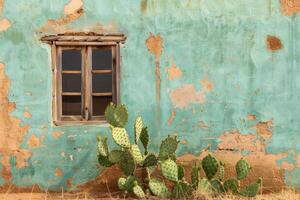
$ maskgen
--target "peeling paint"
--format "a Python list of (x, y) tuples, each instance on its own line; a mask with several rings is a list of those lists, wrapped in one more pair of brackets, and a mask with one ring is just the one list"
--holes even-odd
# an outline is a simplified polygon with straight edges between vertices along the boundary
[(39, 138), (34, 134), (32, 134), (32, 135), (28, 141), (28, 146), (32, 148), (35, 148), (40, 146), (41, 142)]
[(282, 13), (285, 15), (290, 16), (297, 14), (300, 10), (300, 1), (298, 0), (280, 0), (281, 4)]
[(167, 122), (167, 123), (169, 127), (172, 123), (176, 115), (176, 112), (174, 111), (172, 111), (169, 118)]
[[(5, 31), (9, 28), (10, 28), (11, 24), (9, 20), (10, 19), (4, 18), (2, 19), (0, 19), (0, 32), (4, 32)], [(0, 0), (0, 17), (1, 17), (3, 12), (4, 0)]]
[(173, 80), (181, 77), (182, 76), (182, 72), (179, 67), (175, 64), (170, 65), (172, 66), (166, 68), (167, 73), (168, 75), (168, 79), (172, 81)]
[(61, 169), (57, 168), (56, 168), (54, 173), (56, 177), (60, 177), (63, 176), (63, 173)]
[(271, 128), (273, 126), (273, 122), (271, 120), (266, 122), (261, 122), (256, 125), (257, 133), (265, 139), (270, 139), (272, 137), (272, 133)]
[(31, 118), (32, 116), (32, 115), (29, 111), (25, 111), (23, 114), (24, 117), (27, 118)]
[(55, 139), (59, 139), (63, 134), (62, 132), (56, 131), (52, 133), (53, 138)]
[(278, 37), (274, 36), (268, 35), (266, 39), (267, 48), (272, 51), (277, 51), (283, 48), (283, 45), (281, 41)]
[(67, 15), (78, 12), (81, 8), (82, 10), (83, 4), (82, 0), (70, 0), (70, 1), (64, 8), (64, 14)]
[(250, 121), (255, 121), (256, 120), (256, 116), (251, 114), (249, 115), (248, 115), (247, 119)]

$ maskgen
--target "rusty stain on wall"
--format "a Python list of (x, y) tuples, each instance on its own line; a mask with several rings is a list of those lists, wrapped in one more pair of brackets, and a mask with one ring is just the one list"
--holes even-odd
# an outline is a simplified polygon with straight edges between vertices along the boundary
[[(4, 19), (0, 19), (0, 32), (6, 31), (11, 25), (10, 21), (6, 18), (2, 18)], [(4, 4), (4, 0), (0, 0), (0, 17), (2, 16)]]
[(291, 16), (297, 14), (300, 10), (300, 0), (280, 0), (281, 4), (281, 9), (283, 14), (289, 16)]
[(277, 51), (283, 48), (283, 45), (281, 41), (278, 37), (274, 36), (268, 35), (266, 39), (267, 48), (272, 51)]
[(166, 70), (168, 75), (168, 79), (172, 81), (173, 80), (177, 78), (180, 78), (182, 76), (182, 72), (180, 68), (175, 64), (173, 63), (171, 66), (166, 68)]
[(8, 94), (10, 85), (10, 81), (6, 75), (4, 69), (4, 65), (0, 62), (0, 82), (1, 80), (0, 89), (0, 136), (1, 134), (0, 141), (0, 149), (2, 168), (2, 174), (3, 178), (7, 181), (11, 178), (11, 173), (10, 168), (11, 168), (9, 160), (11, 156), (16, 156), (16, 164), (17, 168), (22, 168), (27, 166), (27, 159), (33, 154), (29, 150), (23, 149), (19, 146), (23, 141), (25, 135), (30, 127), (29, 125), (21, 126), (21, 120), (11, 116), (10, 114), (15, 108), (15, 104), (8, 101)]
[(163, 48), (163, 41), (159, 33), (156, 36), (151, 33), (150, 34), (150, 35), (146, 41), (146, 45), (150, 53), (154, 55), (155, 57), (155, 67), (156, 85), (156, 99), (158, 106), (160, 102), (160, 94), (161, 84), (160, 65), (160, 58), (162, 54)]

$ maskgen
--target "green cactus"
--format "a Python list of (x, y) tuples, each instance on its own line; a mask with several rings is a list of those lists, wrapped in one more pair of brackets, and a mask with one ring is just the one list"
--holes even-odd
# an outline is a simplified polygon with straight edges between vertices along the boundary
[(229, 179), (224, 182), (224, 188), (226, 192), (233, 192), (231, 193), (236, 194), (238, 193), (239, 183), (237, 179), (233, 178), (231, 179)]
[(247, 176), (251, 169), (251, 167), (248, 163), (247, 161), (242, 158), (243, 159), (241, 159), (237, 162), (235, 167), (236, 169), (237, 179), (240, 180), (244, 179)]
[(124, 187), (126, 188), (126, 191), (131, 192), (133, 192), (133, 188), (135, 184), (136, 181), (138, 181), (137, 177), (131, 175), (127, 177)]
[(118, 180), (118, 185), (119, 189), (124, 190), (126, 190), (126, 178), (120, 177)]
[(144, 127), (144, 129), (143, 127), (140, 135), (140, 139), (142, 143), (145, 150), (145, 155), (149, 154), (148, 153), (148, 150), (149, 136), (147, 127)]
[(198, 186), (199, 180), (199, 174), (200, 168), (197, 166), (195, 164), (192, 168), (191, 175), (191, 180), (192, 186), (195, 190)]
[(217, 159), (215, 158), (210, 154), (208, 154), (202, 161), (202, 167), (206, 175), (206, 176), (209, 180), (213, 178), (214, 178), (214, 177), (218, 171), (219, 165), (219, 163)]
[(178, 165), (178, 179), (181, 180), (183, 179), (185, 174), (185, 170), (183, 166), (182, 165)]
[(199, 180), (198, 187), (197, 189), (201, 191), (208, 192), (210, 192), (212, 189), (212, 187), (208, 179), (204, 178), (203, 178)]
[(215, 179), (222, 181), (224, 178), (225, 173), (225, 169), (224, 164), (220, 162), (220, 164), (217, 172), (215, 176)]
[(173, 181), (177, 182), (178, 180), (178, 169), (177, 165), (173, 160), (169, 159), (161, 162), (160, 161), (161, 170), (164, 177), (172, 181)]
[(150, 179), (149, 183), (149, 187), (152, 193), (156, 196), (160, 198), (166, 198), (170, 197), (171, 194), (165, 184), (165, 183), (157, 179)]
[(144, 159), (143, 164), (143, 166), (146, 167), (156, 166), (157, 164), (157, 158), (154, 154), (150, 154)]
[(131, 153), (130, 151), (126, 150), (124, 150), (120, 161), (119, 164), (121, 168), (124, 173), (124, 174), (128, 176), (133, 174), (136, 168), (136, 164), (134, 158)]
[(253, 197), (257, 195), (260, 190), (262, 182), (262, 181), (261, 177), (258, 181), (247, 186), (239, 191), (239, 194), (246, 197)]
[(225, 190), (222, 184), (219, 180), (215, 179), (211, 179), (213, 180), (210, 180), (210, 184), (211, 184), (213, 190), (217, 193), (221, 193), (225, 192)]
[(111, 128), (112, 132), (112, 136), (115, 142), (122, 147), (129, 148), (130, 148), (130, 143), (128, 135), (125, 129), (123, 128), (115, 127), (113, 127)]
[(137, 116), (134, 127), (135, 133), (135, 144), (138, 144), (138, 142), (140, 138), (141, 133), (143, 128), (143, 122), (141, 117), (139, 116), (138, 118)]
[(108, 155), (108, 153), (109, 149), (108, 151), (107, 139), (106, 137), (98, 136), (97, 139), (97, 155), (101, 155), (107, 157)]
[(123, 154), (123, 151), (119, 150), (112, 150), (109, 154), (109, 161), (113, 163), (119, 163)]
[(128, 120), (128, 113), (126, 108), (125, 105), (115, 105), (115, 104), (111, 102), (107, 107), (105, 111), (105, 117), (108, 123), (113, 126), (123, 128), (126, 124)]
[(139, 164), (143, 162), (144, 158), (140, 151), (139, 147), (137, 146), (139, 145), (133, 144), (135, 145), (131, 145), (130, 152), (131, 150), (132, 155), (134, 158), (137, 164)]
[(191, 198), (193, 191), (192, 187), (187, 183), (185, 182), (180, 182), (182, 181), (178, 182), (174, 185), (173, 192), (172, 191), (173, 197), (175, 197), (177, 199), (187, 199)]
[(146, 196), (142, 188), (138, 185), (137, 184), (137, 183), (135, 183), (136, 185), (133, 187), (133, 192), (137, 197), (141, 199), (145, 199), (146, 197)]
[(110, 161), (108, 157), (109, 156), (102, 156), (100, 153), (98, 156), (98, 161), (101, 166), (107, 167), (111, 167), (114, 163), (110, 162)]
[(167, 138), (163, 140), (160, 146), (159, 159), (159, 160), (164, 161), (162, 160), (167, 160), (169, 158), (173, 157), (177, 149), (179, 142), (176, 137), (172, 136), (168, 136)]

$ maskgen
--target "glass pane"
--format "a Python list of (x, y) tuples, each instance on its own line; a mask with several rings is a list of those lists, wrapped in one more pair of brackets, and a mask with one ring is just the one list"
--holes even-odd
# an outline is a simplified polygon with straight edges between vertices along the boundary
[(112, 102), (112, 98), (111, 96), (105, 97), (103, 97), (93, 96), (93, 116), (103, 116), (106, 108), (109, 103)]
[(112, 69), (112, 50), (109, 48), (102, 48), (100, 49), (93, 49), (92, 52), (92, 64), (93, 70), (107, 70)]
[(62, 115), (81, 115), (81, 96), (62, 96)]
[(81, 74), (63, 74), (62, 77), (62, 91), (65, 92), (81, 92)]
[(81, 57), (81, 50), (69, 49), (71, 50), (62, 50), (62, 70), (81, 70), (81, 62), (82, 64)]
[(92, 80), (93, 92), (112, 92), (112, 74), (93, 74)]

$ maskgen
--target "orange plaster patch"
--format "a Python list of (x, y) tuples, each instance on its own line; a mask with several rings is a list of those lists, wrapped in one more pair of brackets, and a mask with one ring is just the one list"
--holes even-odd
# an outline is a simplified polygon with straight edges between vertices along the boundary
[(295, 165), (286, 161), (283, 161), (281, 165), (281, 168), (286, 170), (290, 171), (294, 169), (295, 169)]
[(9, 20), (5, 18), (1, 20), (0, 21), (0, 32), (6, 31), (9, 27), (10, 29), (11, 24)]
[(27, 118), (31, 118), (32, 116), (30, 112), (29, 111), (25, 111), (23, 114), (24, 117)]
[(35, 136), (37, 135), (33, 134), (32, 135), (28, 141), (28, 146), (32, 148), (35, 148), (40, 146), (41, 144), (41, 142), (39, 138)]
[(200, 83), (203, 89), (203, 90), (207, 92), (207, 91), (211, 91), (214, 87), (213, 83), (210, 81), (209, 82), (208, 76), (204, 76), (206, 77), (202, 80), (200, 80)]
[(7, 97), (9, 92), (10, 83), (9, 79), (5, 73), (4, 69), (4, 65), (0, 62), (0, 136), (1, 134), (0, 141), (0, 149), (2, 168), (2, 177), (6, 180), (4, 181), (9, 181), (11, 174), (11, 168), (9, 160), (11, 156), (16, 156), (16, 167), (18, 168), (27, 167), (27, 159), (32, 155), (31, 151), (23, 149), (20, 146), (22, 143), (25, 135), (30, 127), (29, 125), (21, 126), (21, 120), (11, 116), (10, 114), (15, 108), (15, 104), (10, 102)]
[(256, 120), (256, 116), (254, 115), (250, 115), (252, 114), (248, 115), (247, 119), (250, 121), (255, 121)]
[(172, 81), (173, 80), (177, 78), (180, 78), (182, 76), (182, 72), (178, 66), (175, 65), (177, 64), (172, 64), (171, 66), (166, 68), (166, 70), (168, 74), (168, 79)]
[(257, 133), (262, 137), (265, 139), (270, 139), (272, 137), (272, 133), (271, 128), (273, 125), (272, 121), (269, 121), (265, 122), (260, 122), (256, 125)]
[(266, 43), (269, 50), (273, 51), (277, 51), (283, 48), (283, 45), (281, 41), (278, 37), (274, 36), (268, 35), (266, 39)]
[(55, 176), (57, 177), (61, 177), (63, 174), (64, 173), (60, 170), (62, 169), (56, 168), (55, 171)]
[(172, 111), (169, 118), (167, 123), (169, 127), (171, 125), (176, 115), (176, 112), (174, 111)]
[(58, 131), (56, 131), (52, 133), (53, 138), (58, 139), (63, 135), (63, 133)]
[(64, 14), (67, 15), (71, 14), (76, 12), (82, 8), (83, 4), (82, 0), (70, 0), (70, 1), (64, 8)]
[(287, 16), (292, 16), (296, 14), (300, 11), (300, 0), (280, 0), (281, 4), (281, 9), (283, 14)]

